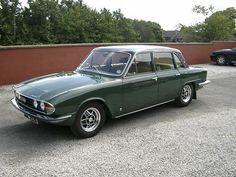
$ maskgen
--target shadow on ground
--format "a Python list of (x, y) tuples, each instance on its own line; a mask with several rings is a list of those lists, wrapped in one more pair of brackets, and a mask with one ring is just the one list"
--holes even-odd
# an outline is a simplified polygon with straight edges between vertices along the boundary
[[(76, 139), (71, 132), (69, 127), (59, 126), (44, 123), (40, 123), (39, 125), (34, 124), (26, 119), (22, 122), (14, 125), (3, 127), (0, 130), (1, 135), (7, 137), (16, 139), (20, 139), (23, 141), (34, 142), (40, 140), (39, 142), (45, 141), (62, 140), (71, 140)], [(108, 119), (105, 125), (102, 130), (104, 133), (108, 133), (114, 129), (117, 129), (132, 125), (137, 126), (144, 124), (152, 124), (157, 122), (166, 121), (173, 121), (176, 119), (172, 116), (168, 116), (168, 114), (172, 114), (177, 110), (175, 109), (181, 110), (181, 108), (177, 108), (171, 103), (156, 107), (140, 112), (130, 115), (116, 119)], [(24, 119), (22, 114), (22, 119)]]

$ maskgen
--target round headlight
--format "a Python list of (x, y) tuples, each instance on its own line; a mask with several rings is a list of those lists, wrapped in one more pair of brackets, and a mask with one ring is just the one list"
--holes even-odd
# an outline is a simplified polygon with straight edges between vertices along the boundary
[(15, 92), (15, 97), (19, 99), (20, 96), (18, 92)]
[(41, 110), (45, 111), (43, 110), (45, 110), (45, 106), (44, 102), (40, 102), (40, 106)]
[(51, 104), (49, 103), (45, 103), (45, 111), (47, 114), (51, 114), (55, 111), (55, 107)]
[(22, 96), (21, 95), (20, 100), (23, 101), (25, 104), (26, 100), (23, 96)]
[(36, 109), (38, 106), (38, 104), (37, 100), (35, 100), (34, 99), (33, 104)]

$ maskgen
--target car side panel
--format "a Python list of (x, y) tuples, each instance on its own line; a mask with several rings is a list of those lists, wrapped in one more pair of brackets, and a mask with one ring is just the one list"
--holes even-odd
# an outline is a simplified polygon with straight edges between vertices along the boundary
[(131, 76), (127, 77), (123, 79), (123, 84), (122, 88), (123, 94), (122, 92), (123, 98), (123, 102), (122, 113), (124, 114), (133, 111), (156, 104), (157, 104), (157, 94), (158, 90), (157, 77), (155, 73), (148, 73), (150, 74), (146, 74)]
[(177, 69), (172, 69), (174, 70), (166, 70), (157, 72), (158, 80), (158, 103), (160, 103), (171, 100), (172, 99), (174, 99), (179, 96), (178, 95), (180, 91), (181, 87), (181, 78), (180, 74)]
[(197, 91), (198, 87), (197, 89), (197, 83), (199, 83), (205, 81), (206, 81), (206, 70), (205, 70), (198, 68), (180, 68), (179, 71), (181, 75), (181, 84), (182, 88), (185, 84), (189, 83), (193, 83), (194, 86)]
[(68, 94), (62, 95), (59, 97), (55, 99), (58, 99), (54, 102), (58, 102), (60, 103), (56, 105), (56, 110), (55, 114), (56, 114), (60, 115), (65, 113), (66, 112), (78, 112), (78, 111), (82, 105), (88, 102), (93, 101), (99, 101), (104, 103), (108, 109), (112, 116), (120, 114), (120, 108), (122, 105), (122, 96), (121, 98), (122, 92), (122, 80), (120, 79), (118, 80), (109, 82), (102, 84), (91, 86), (82, 90), (82, 89), (75, 92), (69, 92)]

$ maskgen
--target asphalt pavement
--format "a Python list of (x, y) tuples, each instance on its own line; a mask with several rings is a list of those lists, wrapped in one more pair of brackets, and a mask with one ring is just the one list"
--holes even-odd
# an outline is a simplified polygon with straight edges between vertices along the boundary
[(172, 104), (168, 104), (154, 108), (145, 111), (107, 122), (102, 130), (97, 136), (87, 139), (76, 139), (67, 127), (62, 127), (45, 124), (36, 125), (27, 120), (21, 113), (11, 106), (10, 100), (13, 96), (11, 86), (4, 86), (0, 87), (0, 176), (52, 176), (92, 176), (90, 177), (105, 176), (119, 177), (130, 176), (167, 176), (176, 177), (180, 176), (215, 177), (236, 177), (236, 66), (199, 65), (207, 68), (209, 72), (207, 78), (211, 80), (211, 84), (198, 91), (198, 99), (193, 101), (188, 107), (182, 108), (177, 108)]

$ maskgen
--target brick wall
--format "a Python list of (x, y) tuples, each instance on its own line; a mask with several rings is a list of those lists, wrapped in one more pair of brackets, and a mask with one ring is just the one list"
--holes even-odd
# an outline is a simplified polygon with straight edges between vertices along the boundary
[[(93, 48), (100, 46), (113, 45), (119, 45), (117, 44), (72, 44), (70, 45), (53, 45), (31, 46), (20, 46), (0, 47), (0, 85), (13, 84), (34, 77), (47, 74), (63, 71), (67, 71), (74, 70)], [(189, 64), (197, 64), (210, 63), (210, 58), (209, 56), (213, 50), (225, 48), (231, 48), (236, 47), (236, 42), (214, 42), (212, 43), (150, 43), (153, 45), (166, 46), (176, 48), (181, 50), (186, 59)]]

